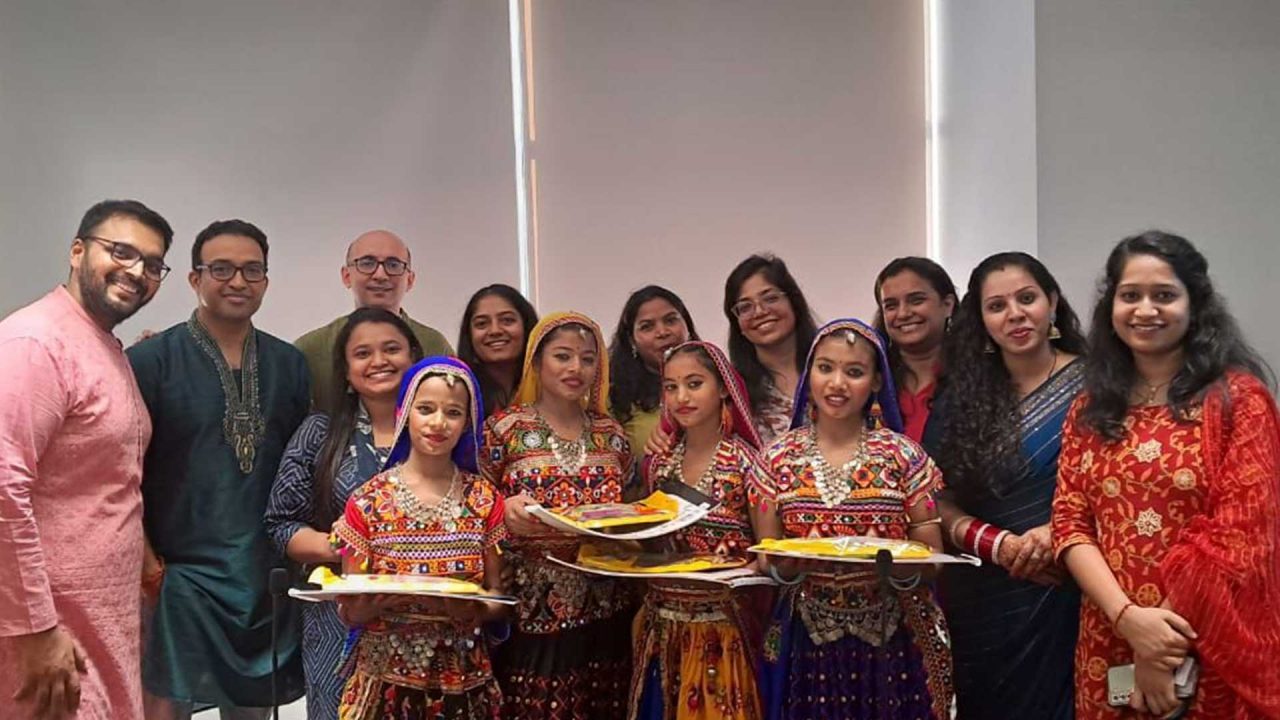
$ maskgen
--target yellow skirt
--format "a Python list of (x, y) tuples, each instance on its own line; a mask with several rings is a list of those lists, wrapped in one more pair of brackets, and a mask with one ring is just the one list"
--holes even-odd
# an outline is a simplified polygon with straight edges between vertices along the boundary
[(636, 645), (628, 720), (759, 720), (762, 714), (750, 644), (738, 620), (739, 614), (734, 599), (726, 592), (652, 586), (632, 629)]

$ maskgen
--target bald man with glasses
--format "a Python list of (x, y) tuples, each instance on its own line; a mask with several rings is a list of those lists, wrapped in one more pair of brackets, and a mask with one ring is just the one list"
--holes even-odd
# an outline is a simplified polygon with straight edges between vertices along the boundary
[[(410, 251), (401, 238), (388, 230), (372, 230), (357, 237), (348, 248), (341, 275), (344, 286), (352, 291), (356, 308), (368, 307), (381, 308), (400, 315), (410, 327), (421, 344), (425, 355), (451, 355), (455, 352), (443, 335), (435, 329), (411, 319), (401, 306), (404, 296), (413, 287), (416, 277), (411, 265)], [(333, 371), (334, 344), (347, 318), (343, 315), (324, 326), (311, 331), (296, 340), (295, 345), (306, 357), (311, 376), (312, 399), (315, 410), (328, 413), (332, 411), (334, 402), (345, 392), (345, 378), (335, 378)]]

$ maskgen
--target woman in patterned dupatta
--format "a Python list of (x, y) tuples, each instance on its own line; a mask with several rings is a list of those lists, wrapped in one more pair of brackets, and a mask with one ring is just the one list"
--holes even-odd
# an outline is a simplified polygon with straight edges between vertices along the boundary
[(547, 561), (548, 552), (572, 561), (580, 547), (577, 537), (554, 531), (532, 517), (525, 508), (532, 504), (557, 508), (621, 501), (634, 469), (626, 433), (605, 411), (609, 372), (604, 339), (596, 323), (579, 313), (554, 313), (543, 318), (530, 334), (522, 378), (514, 403), (486, 422), (480, 469), (507, 498), (506, 523), (513, 537), (507, 559), (514, 567), (514, 594), (521, 600), (515, 629), (496, 657), (499, 678), (506, 698), (505, 716), (546, 720), (616, 720), (624, 715), (630, 669), (629, 612), (634, 606), (631, 593), (617, 580), (592, 578)]
[[(1107, 261), (1104, 287), (1094, 311), (1084, 392), (1072, 407), (1064, 431), (1058, 486), (1052, 510), (1055, 548), (1089, 599), (1082, 605), (1076, 661), (1076, 713), (1081, 720), (1160, 716), (1179, 706), (1172, 671), (1190, 653), (1201, 663), (1198, 687), (1184, 717), (1202, 719), (1280, 718), (1280, 579), (1280, 421), (1269, 385), (1270, 371), (1247, 342), (1210, 281), (1206, 259), (1187, 239), (1155, 230), (1120, 241)], [(1107, 668), (1135, 663), (1133, 696), (1129, 708), (1108, 707)]]
[[(940, 552), (942, 540), (934, 497), (941, 484), (941, 475), (921, 447), (903, 435), (893, 382), (879, 333), (859, 320), (836, 320), (817, 331), (797, 393), (793, 429), (774, 442), (766, 456), (771, 473), (756, 486), (753, 499), (763, 505), (761, 535), (775, 537), (872, 536), (919, 541)], [(764, 691), (769, 720), (853, 720), (888, 718), (940, 720), (948, 717), (952, 700), (951, 663), (944, 620), (917, 565), (897, 565), (884, 587), (868, 566), (769, 560), (770, 573), (785, 585), (765, 641)]]
[(983, 557), (982, 567), (950, 565), (942, 569), (937, 585), (952, 636), (959, 720), (1023, 719), (1072, 720), (1074, 687), (1072, 665), (1079, 608), (1079, 591), (1052, 558), (1049, 521), (1056, 482), (1062, 425), (1067, 409), (1083, 384), (1085, 343), (1076, 317), (1051, 274), (1039, 261), (1024, 253), (1002, 253), (986, 258), (973, 272), (946, 343), (947, 375), (926, 430), (924, 445), (942, 469), (947, 485), (939, 504), (950, 544), (963, 552)]
[[(500, 591), (501, 560), (497, 545), (505, 536), (503, 497), (492, 484), (477, 475), (477, 442), (483, 410), (478, 380), (464, 363), (454, 358), (436, 356), (421, 361), (406, 372), (399, 395), (395, 440), (383, 471), (353, 493), (333, 531), (334, 543), (342, 549), (344, 572), (404, 575), (417, 574), (457, 578)], [(507, 612), (502, 606), (470, 600), (405, 599), (401, 596), (363, 595), (338, 599), (339, 617), (359, 630), (351, 659), (355, 663), (342, 695), (339, 713), (340, 720), (498, 720), (501, 716), (501, 696), (488, 655), (492, 638), (481, 629), (500, 625)]]
[[(648, 491), (662, 490), (687, 496), (690, 488), (713, 505), (708, 517), (664, 539), (668, 551), (720, 555), (745, 560), (755, 535), (746, 491), (765, 470), (758, 454), (761, 443), (752, 422), (749, 403), (743, 382), (720, 349), (707, 342), (691, 341), (669, 350), (662, 367), (662, 425), (674, 444), (671, 451), (648, 458), (643, 473)], [(761, 711), (755, 675), (757, 630), (749, 593), (706, 585), (650, 581), (643, 609), (635, 624), (636, 641), (629, 720), (760, 720)]]

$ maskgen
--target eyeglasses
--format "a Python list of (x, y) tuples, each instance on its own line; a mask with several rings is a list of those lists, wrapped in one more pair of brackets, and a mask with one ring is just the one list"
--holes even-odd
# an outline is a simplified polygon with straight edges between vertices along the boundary
[(215, 262), (195, 266), (195, 271), (207, 271), (213, 279), (224, 282), (231, 280), (238, 271), (245, 281), (251, 283), (258, 283), (264, 281), (267, 275), (267, 268), (265, 264), (258, 262), (250, 262), (243, 265), (236, 265), (227, 261), (213, 261)]
[(348, 265), (355, 268), (360, 273), (366, 275), (373, 275), (377, 270), (381, 265), (388, 276), (401, 276), (407, 271), (409, 266), (407, 262), (394, 257), (380, 260), (372, 256), (363, 256), (352, 261)]
[(777, 309), (788, 297), (782, 292), (772, 291), (761, 295), (758, 300), (744, 299), (733, 304), (730, 311), (739, 319), (748, 319), (764, 311)]
[(112, 260), (118, 265), (127, 269), (133, 268), (141, 261), (143, 265), (143, 274), (151, 280), (162, 281), (172, 269), (164, 264), (162, 260), (157, 258), (145, 258), (139, 250), (128, 244), (96, 236), (81, 236), (79, 240), (100, 242), (108, 247)]

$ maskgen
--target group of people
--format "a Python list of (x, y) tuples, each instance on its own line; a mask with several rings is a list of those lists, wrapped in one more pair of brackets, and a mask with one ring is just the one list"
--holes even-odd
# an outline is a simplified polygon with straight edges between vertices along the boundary
[[(253, 326), (268, 284), (267, 236), (245, 220), (216, 221), (195, 237), (188, 280), (198, 300), (190, 319), (124, 349), (111, 330), (151, 300), (165, 276), (172, 230), (161, 216), (137, 201), (104, 201), (85, 213), (71, 245), (68, 282), (0, 322), (0, 556), (0, 694), (26, 717), (179, 719), (213, 706), (226, 718), (265, 718), (271, 705), (306, 697), (309, 719), (746, 719), (1147, 718), (1280, 718), (1280, 433), (1269, 368), (1245, 340), (1211, 281), (1205, 257), (1185, 238), (1155, 230), (1124, 239), (1111, 251), (1087, 329), (1044, 264), (1024, 252), (991, 255), (974, 268), (962, 296), (941, 266), (919, 256), (894, 259), (875, 279), (876, 317), (819, 322), (782, 259), (752, 254), (725, 281), (728, 351), (699, 338), (687, 307), (670, 289), (649, 285), (628, 297), (610, 342), (594, 320), (574, 311), (539, 314), (515, 288), (484, 286), (467, 303), (454, 350), (442, 334), (410, 319), (400, 303), (416, 279), (408, 246), (391, 232), (372, 231), (352, 241), (340, 271), (357, 309), (289, 344)], [(772, 583), (737, 589), (667, 580), (639, 584), (579, 573), (551, 560), (574, 560), (580, 540), (544, 525), (529, 508), (626, 501), (663, 489), (708, 502), (708, 516), (659, 542), (660, 551), (714, 554), (749, 562)], [(271, 600), (269, 571), (282, 565), (299, 581), (318, 565), (355, 573), (447, 575), (517, 599), (515, 604), (361, 594), (303, 606)], [(886, 577), (868, 566), (753, 556), (747, 549), (765, 538), (895, 538), (981, 558), (982, 565), (893, 565)]]

